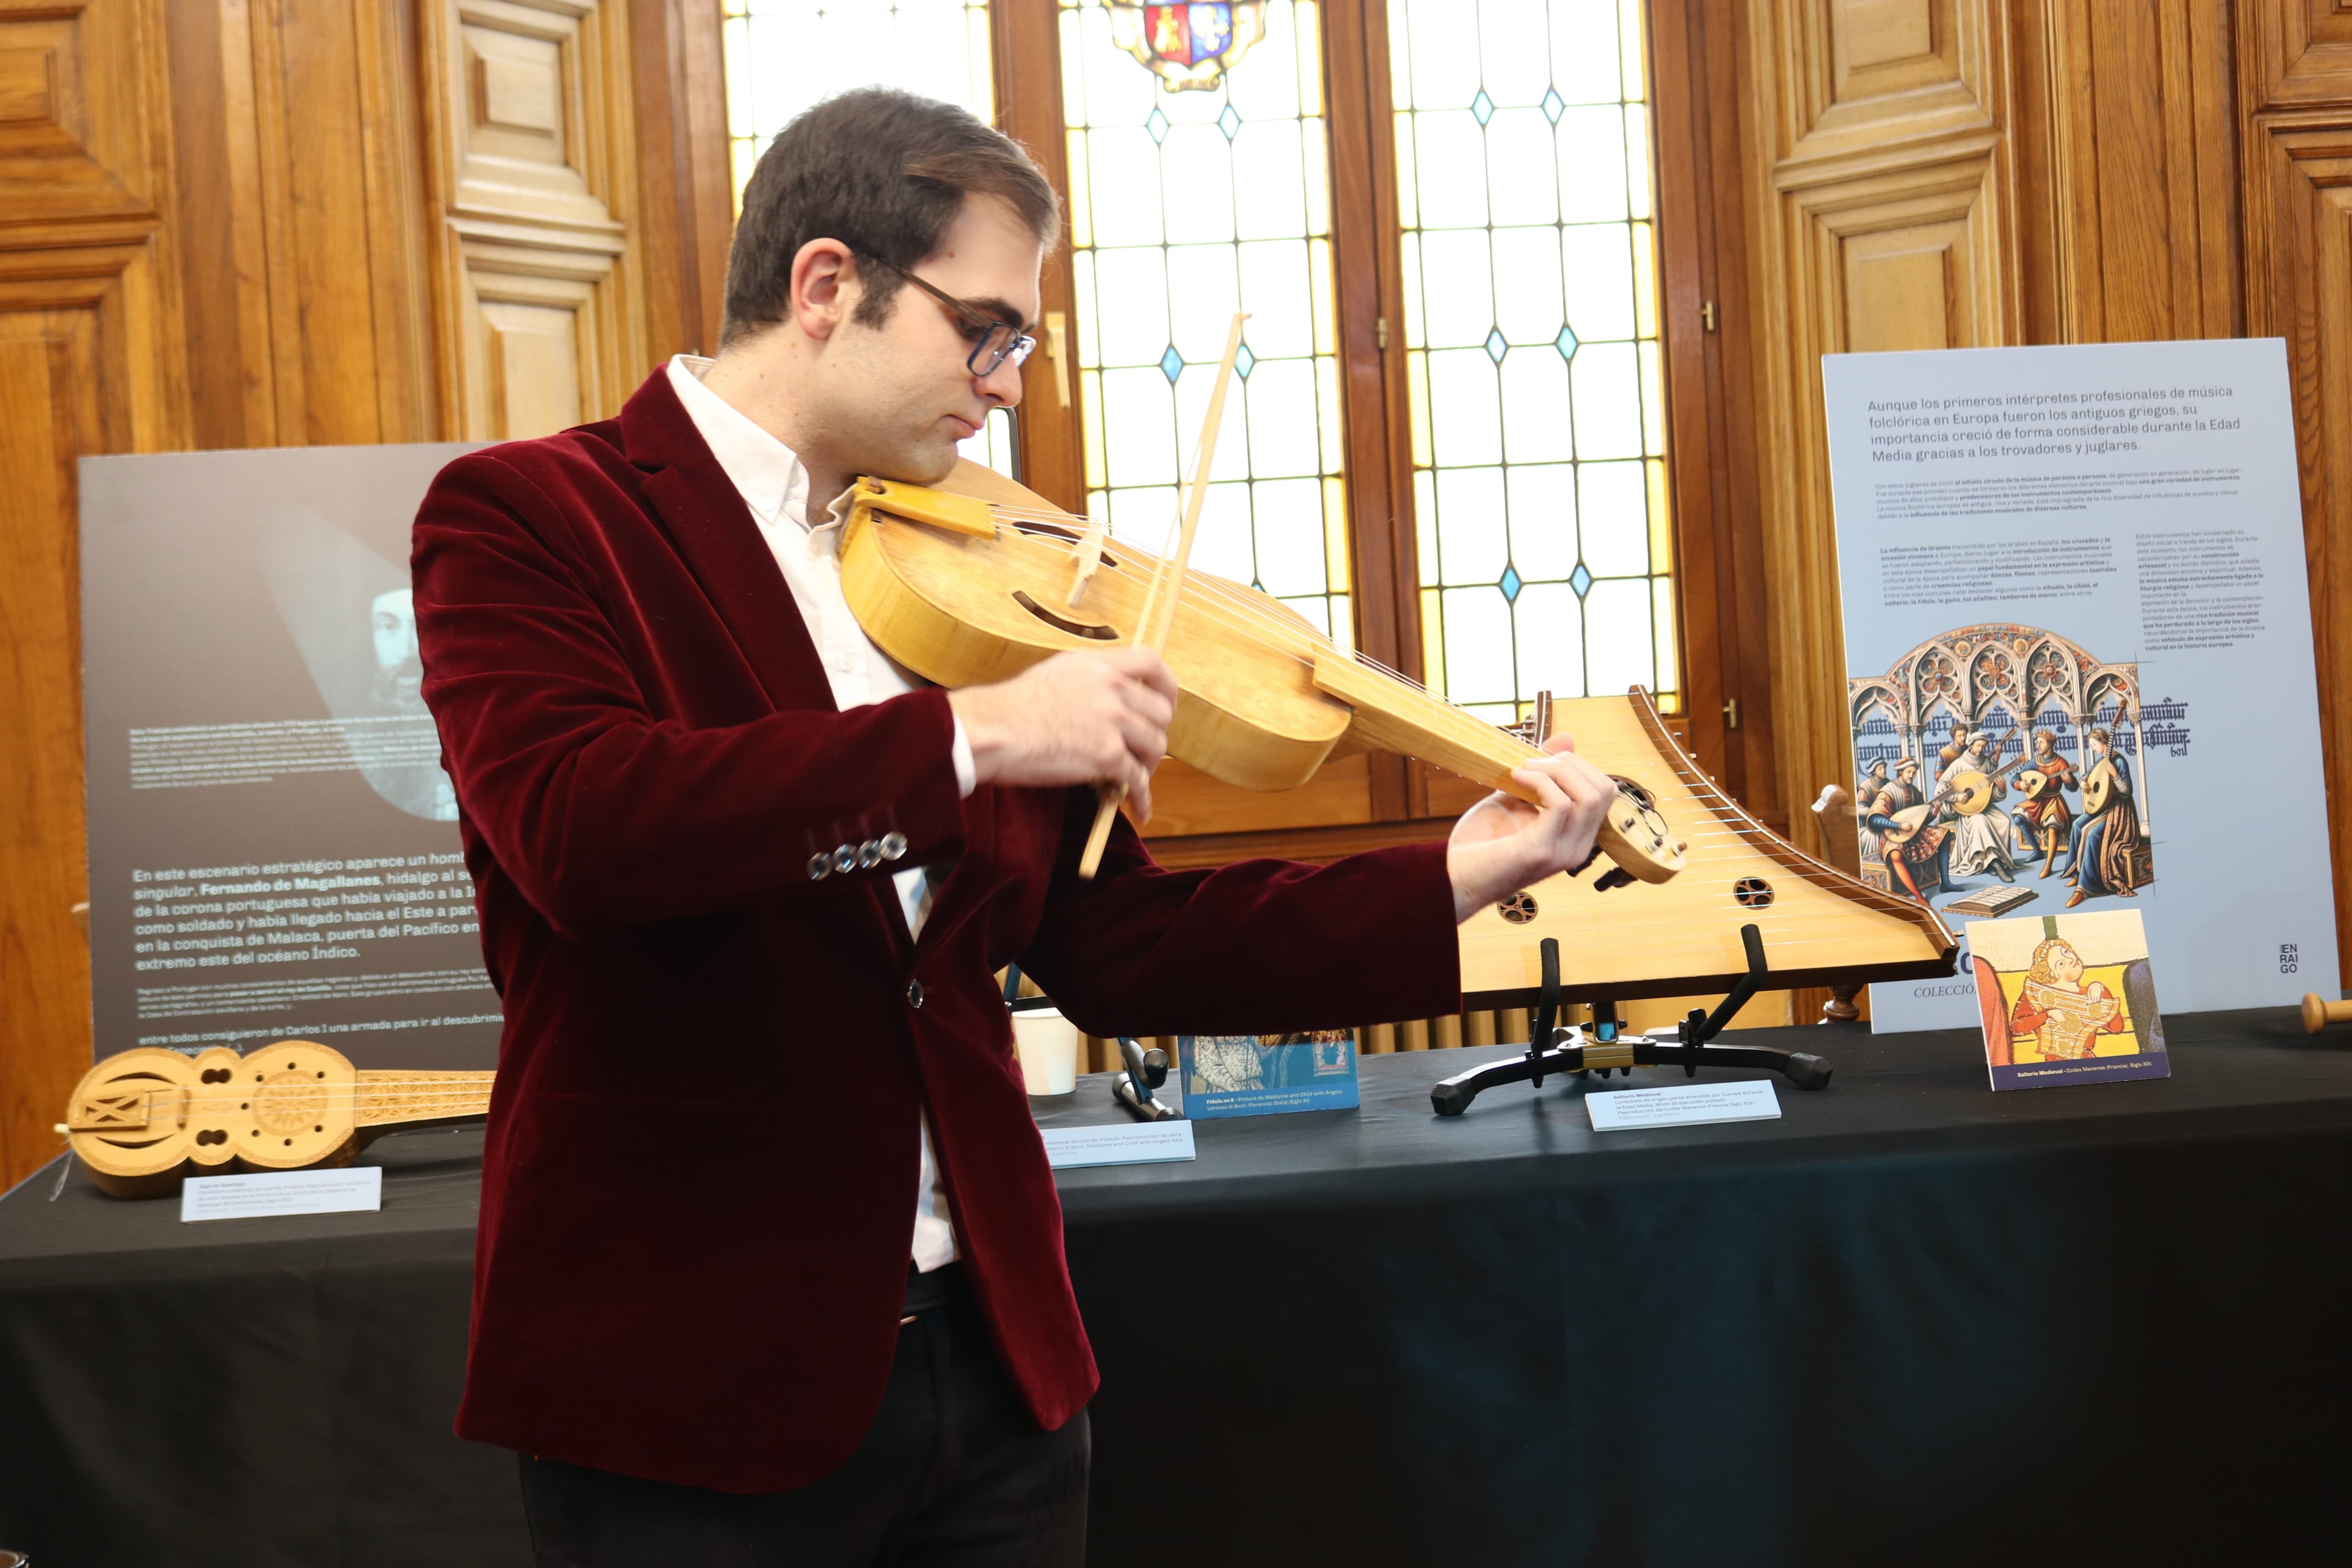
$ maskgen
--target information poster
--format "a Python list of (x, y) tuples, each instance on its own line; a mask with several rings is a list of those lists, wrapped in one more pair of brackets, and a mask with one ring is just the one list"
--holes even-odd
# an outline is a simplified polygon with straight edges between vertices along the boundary
[[(2284, 345), (2274, 339), (1829, 355), (1824, 373), (1864, 876), (1878, 887), (1931, 904), (1958, 933), (1969, 919), (2138, 910), (2169, 1008), (2191, 1011), (2293, 1003), (2305, 991), (2337, 994), (2331, 871), (2296, 459)], [(1954, 978), (1874, 985), (1871, 1010), (1880, 1031), (1976, 1026), (1980, 1016), (1966, 953)]]
[(335, 1047), (366, 1068), (493, 1067), (501, 1015), (482, 965), (474, 905), (435, 730), (418, 692), (421, 674), (407, 570), (411, 521), (430, 480), (464, 446), (396, 446), (99, 458), (81, 463), (81, 554), (94, 1024), (99, 1056), (142, 1045), (186, 1047), (305, 1037)]

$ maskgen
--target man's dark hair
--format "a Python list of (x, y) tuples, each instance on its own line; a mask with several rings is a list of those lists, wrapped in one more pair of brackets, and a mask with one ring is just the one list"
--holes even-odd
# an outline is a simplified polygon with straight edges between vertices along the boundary
[(968, 195), (1000, 197), (1049, 249), (1058, 236), (1061, 216), (1055, 192), (1021, 146), (961, 108), (878, 86), (842, 93), (798, 115), (771, 142), (747, 184), (729, 260), (721, 343), (730, 343), (785, 319), (793, 258), (810, 239), (833, 238), (888, 266), (861, 268), (862, 296), (854, 319), (871, 327), (886, 321), (903, 280), (893, 268), (910, 268), (935, 253)]

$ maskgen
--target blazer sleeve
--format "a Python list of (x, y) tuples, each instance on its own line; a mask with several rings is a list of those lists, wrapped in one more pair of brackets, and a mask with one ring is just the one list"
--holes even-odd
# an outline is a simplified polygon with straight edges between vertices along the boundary
[[(435, 480), (415, 520), (412, 574), (426, 698), (464, 816), (530, 904), (566, 937), (733, 908), (769, 895), (839, 896), (846, 883), (873, 879), (961, 849), (962, 803), (951, 760), (953, 720), (944, 691), (924, 690), (848, 710), (786, 710), (728, 727), (697, 728), (655, 715), (602, 601), (570, 563), (579, 557), (559, 510), (527, 477), (488, 452), (458, 458)], [(911, 852), (898, 861), (813, 881), (806, 869), (812, 854), (884, 823), (908, 837)]]
[(1460, 1009), (1459, 952), (1444, 843), (1421, 844), (1363, 853), (1324, 866), (1272, 859), (1245, 860), (1213, 869), (1173, 870), (1157, 866), (1124, 816), (1118, 820), (1095, 881), (1078, 880), (1076, 866), (1095, 811), (1091, 790), (1074, 793), (1066, 811), (1064, 836), (1044, 920), (1020, 963), (1064, 1012), (1092, 1035), (1246, 1034), (1339, 1027), (1450, 1014)]

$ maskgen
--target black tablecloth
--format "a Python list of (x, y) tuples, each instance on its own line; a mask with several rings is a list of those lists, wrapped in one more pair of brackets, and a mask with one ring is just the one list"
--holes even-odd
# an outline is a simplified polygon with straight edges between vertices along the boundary
[[(1369, 1058), (1362, 1110), (1199, 1123), (1196, 1163), (1064, 1173), (1071, 1267), (1106, 1379), (1095, 1408), (1094, 1562), (1107, 1565), (2338, 1561), (2352, 1524), (2343, 1486), (2352, 1363), (2341, 1320), (2352, 1259), (2352, 1048), (2306, 1038), (2284, 1011), (2171, 1018), (2172, 1079), (1991, 1095), (1973, 1036), (1780, 1031), (1838, 1065), (1829, 1090), (1780, 1089), (1780, 1121), (1594, 1135), (1576, 1082), (1493, 1089), (1459, 1121), (1430, 1115), (1429, 1082), (1512, 1047)], [(510, 1458), (448, 1436), (461, 1366), (479, 1134), (465, 1131), (385, 1139), (383, 1213), (182, 1226), (174, 1204), (113, 1204), (74, 1177), (54, 1204), (47, 1173), (0, 1202), (0, 1538), (48, 1568), (343, 1568), (527, 1563)], [(1102, 1078), (1061, 1107), (1038, 1101), (1046, 1124), (1116, 1120)]]

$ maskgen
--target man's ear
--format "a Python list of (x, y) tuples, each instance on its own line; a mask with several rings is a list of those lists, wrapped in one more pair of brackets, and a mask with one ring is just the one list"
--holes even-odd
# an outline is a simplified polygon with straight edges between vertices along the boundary
[(849, 247), (837, 239), (819, 238), (806, 242), (796, 254), (791, 275), (791, 305), (793, 320), (805, 336), (815, 341), (827, 340), (850, 316), (863, 292), (856, 258)]

